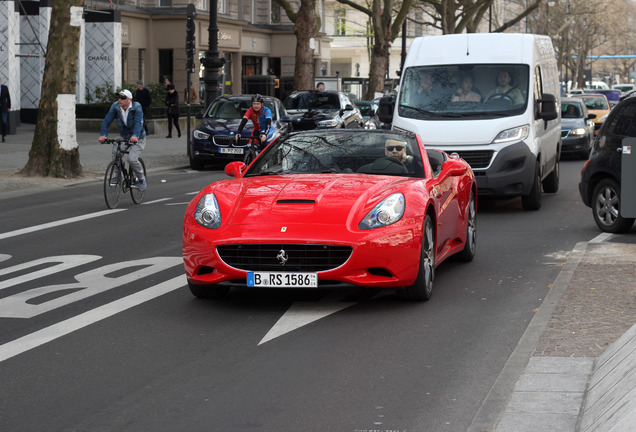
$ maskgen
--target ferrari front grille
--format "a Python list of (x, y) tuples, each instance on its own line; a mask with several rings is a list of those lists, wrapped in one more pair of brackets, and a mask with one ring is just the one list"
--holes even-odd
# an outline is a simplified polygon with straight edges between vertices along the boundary
[(352, 252), (352, 247), (335, 245), (301, 244), (238, 244), (217, 246), (217, 251), (222, 260), (229, 266), (246, 271), (273, 271), (296, 272), (314, 272), (330, 270), (343, 265), (349, 258)]

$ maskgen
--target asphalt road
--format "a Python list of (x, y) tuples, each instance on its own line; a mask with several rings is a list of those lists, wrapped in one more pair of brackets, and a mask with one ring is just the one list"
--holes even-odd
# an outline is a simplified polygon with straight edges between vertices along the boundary
[(339, 292), (292, 290), (236, 290), (224, 301), (204, 301), (193, 298), (185, 285), (180, 252), (182, 218), (187, 203), (201, 187), (224, 174), (216, 171), (194, 172), (185, 169), (153, 174), (144, 204), (136, 206), (125, 196), (117, 212), (106, 210), (100, 184), (93, 183), (0, 199), (0, 382), (0, 430), (14, 431), (347, 431), (415, 431), (454, 432), (466, 430), (576, 243), (598, 236), (590, 210), (582, 205), (577, 189), (582, 160), (561, 163), (561, 188), (557, 194), (543, 196), (543, 208), (537, 212), (523, 212), (520, 200), (481, 202), (478, 211), (478, 250), (473, 263), (446, 262), (437, 269), (433, 298), (427, 303), (399, 302), (391, 292), (358, 290)]

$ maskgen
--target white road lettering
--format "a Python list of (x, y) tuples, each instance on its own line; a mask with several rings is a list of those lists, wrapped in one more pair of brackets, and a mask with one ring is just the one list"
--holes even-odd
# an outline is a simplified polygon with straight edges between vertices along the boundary
[(14, 273), (22, 272), (29, 269), (51, 264), (55, 264), (39, 270), (9, 279), (0, 282), (0, 290), (15, 286), (33, 280), (49, 276), (53, 274), (86, 264), (103, 258), (101, 256), (93, 255), (64, 255), (62, 256), (47, 257), (25, 263), (2, 269), (0, 269), (0, 277)]
[(186, 285), (186, 277), (182, 275), (118, 300), (112, 302), (71, 318), (25, 336), (0, 346), (0, 362), (42, 345), (82, 328), (165, 294), (182, 287)]
[[(163, 270), (182, 264), (182, 257), (156, 257), (111, 264), (76, 275), (76, 283), (53, 285), (33, 289), (0, 299), (0, 318), (30, 318), (35, 316), (134, 281), (154, 274)], [(27, 280), (34, 279), (29, 275), (24, 275)], [(125, 270), (130, 270), (124, 274), (120, 274)]]
[(107, 215), (126, 210), (127, 209), (117, 209), (115, 210), (106, 210), (61, 220), (18, 230), (8, 232), (4, 233), (0, 233), (0, 240), (34, 232), (67, 224)]

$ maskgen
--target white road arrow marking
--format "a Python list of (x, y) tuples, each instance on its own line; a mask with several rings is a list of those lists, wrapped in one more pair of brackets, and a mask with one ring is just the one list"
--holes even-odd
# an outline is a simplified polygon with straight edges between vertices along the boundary
[(332, 314), (351, 306), (357, 304), (357, 302), (340, 302), (339, 300), (349, 295), (351, 291), (335, 291), (318, 302), (310, 302), (294, 303), (259, 343), (260, 345), (273, 339)]

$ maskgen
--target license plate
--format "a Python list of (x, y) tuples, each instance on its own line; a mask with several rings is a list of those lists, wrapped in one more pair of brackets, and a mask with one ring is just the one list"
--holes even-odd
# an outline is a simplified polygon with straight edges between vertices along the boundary
[(242, 148), (220, 148), (219, 151), (219, 153), (228, 154), (243, 154), (243, 152), (244, 152)]
[(317, 287), (317, 273), (298, 273), (276, 272), (247, 272), (247, 285), (251, 287), (273, 287), (292, 288)]

